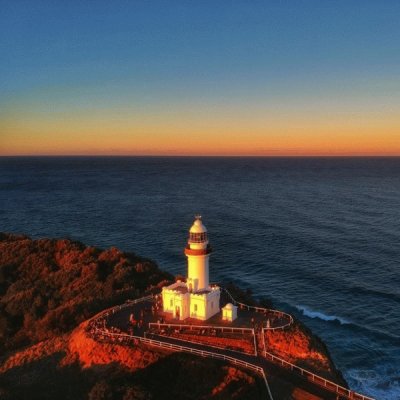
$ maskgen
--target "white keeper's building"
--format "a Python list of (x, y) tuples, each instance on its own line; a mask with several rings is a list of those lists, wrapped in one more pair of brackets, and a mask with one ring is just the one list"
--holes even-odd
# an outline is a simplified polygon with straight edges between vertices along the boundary
[(188, 260), (188, 271), (186, 283), (179, 281), (162, 289), (163, 308), (164, 312), (172, 313), (172, 317), (183, 320), (189, 317), (205, 321), (220, 311), (220, 288), (216, 286), (209, 286), (209, 257), (211, 253), (211, 249), (209, 244), (207, 230), (202, 221), (200, 216), (197, 216), (189, 232), (188, 246), (184, 249)]

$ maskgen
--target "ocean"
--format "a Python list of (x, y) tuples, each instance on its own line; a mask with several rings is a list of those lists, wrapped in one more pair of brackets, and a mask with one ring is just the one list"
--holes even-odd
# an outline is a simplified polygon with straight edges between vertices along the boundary
[(1, 157), (0, 162), (0, 231), (26, 234), (34, 238), (45, 237), (70, 238), (101, 247), (115, 246), (155, 260), (160, 267), (175, 274), (186, 274), (186, 261), (183, 251), (194, 215), (200, 213), (208, 230), (213, 252), (210, 259), (211, 281), (225, 282), (232, 281), (244, 288), (251, 288), (255, 297), (269, 297), (277, 307), (293, 314), (307, 324), (326, 343), (335, 362), (353, 389), (380, 399), (400, 400), (400, 158), (329, 158), (107, 157)]

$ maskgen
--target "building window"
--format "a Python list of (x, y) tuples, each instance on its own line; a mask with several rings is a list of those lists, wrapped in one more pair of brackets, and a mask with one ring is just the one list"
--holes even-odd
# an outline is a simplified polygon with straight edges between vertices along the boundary
[(211, 309), (213, 309), (214, 305), (213, 300), (211, 303)]
[(198, 308), (198, 305), (196, 304), (194, 304), (194, 312), (197, 312)]
[(170, 299), (170, 307), (173, 307), (173, 299)]

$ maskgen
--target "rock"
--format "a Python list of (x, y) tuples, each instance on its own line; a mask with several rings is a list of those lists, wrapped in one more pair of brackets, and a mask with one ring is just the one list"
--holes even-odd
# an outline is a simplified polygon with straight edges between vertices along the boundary
[(293, 324), (288, 328), (284, 330), (266, 331), (265, 340), (267, 351), (281, 358), (298, 366), (308, 370), (325, 378), (346, 387), (348, 386), (341, 373), (337, 370), (325, 345), (320, 338), (315, 335), (299, 321), (295, 320)]

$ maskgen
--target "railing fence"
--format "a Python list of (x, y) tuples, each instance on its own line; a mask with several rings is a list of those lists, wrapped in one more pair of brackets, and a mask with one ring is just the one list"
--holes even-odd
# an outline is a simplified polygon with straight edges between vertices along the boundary
[[(250, 306), (236, 301), (232, 296), (227, 289), (222, 288), (230, 297), (234, 304), (238, 304), (247, 308), (261, 311), (274, 312), (289, 318), (289, 323), (284, 326), (277, 328), (262, 327), (262, 333), (265, 358), (277, 364), (290, 369), (291, 371), (295, 371), (313, 382), (349, 399), (356, 400), (374, 400), (373, 398), (357, 393), (324, 378), (274, 355), (266, 351), (265, 336), (265, 331), (280, 329), (284, 329), (293, 323), (293, 317), (289, 314), (276, 310), (267, 309), (260, 307)], [(206, 357), (222, 359), (230, 362), (256, 371), (263, 376), (267, 388), (268, 396), (273, 400), (273, 398), (266, 378), (264, 369), (262, 367), (225, 355), (178, 345), (138, 336), (121, 333), (108, 332), (98, 328), (94, 330), (104, 336), (130, 340), (134, 340), (173, 350), (184, 351)], [(123, 309), (137, 303), (147, 301), (152, 299), (153, 295), (137, 299), (119, 306), (112, 307), (89, 319), (89, 322), (107, 316)], [(255, 333), (253, 329), (249, 328), (238, 328), (230, 327), (230, 329), (247, 330), (251, 330), (255, 339)], [(172, 326), (182, 326), (186, 328), (191, 325), (179, 324), (161, 324)], [(201, 326), (210, 330), (210, 326)], [(157, 323), (149, 323), (155, 325), (160, 325)], [(219, 328), (227, 328), (222, 326)]]
[(339, 395), (343, 395), (350, 399), (369, 400), (374, 400), (373, 398), (357, 393), (353, 391), (326, 379), (307, 370), (289, 362), (269, 352), (267, 352), (265, 342), (265, 331), (263, 327), (262, 332), (264, 343), (264, 354), (266, 358), (273, 362), (277, 363), (284, 367), (288, 368), (292, 371), (295, 371), (306, 377), (312, 381), (318, 384), (327, 388), (334, 389)]
[(266, 329), (274, 331), (275, 330), (283, 330), (292, 325), (293, 321), (293, 317), (289, 314), (278, 310), (270, 309), (262, 307), (252, 306), (236, 301), (229, 291), (225, 288), (221, 287), (222, 290), (226, 292), (229, 297), (234, 305), (238, 305), (242, 308), (249, 310), (253, 310), (257, 312), (270, 313), (274, 314), (276, 316), (281, 318), (284, 317), (288, 319), (288, 323), (278, 327), (262, 327)]

